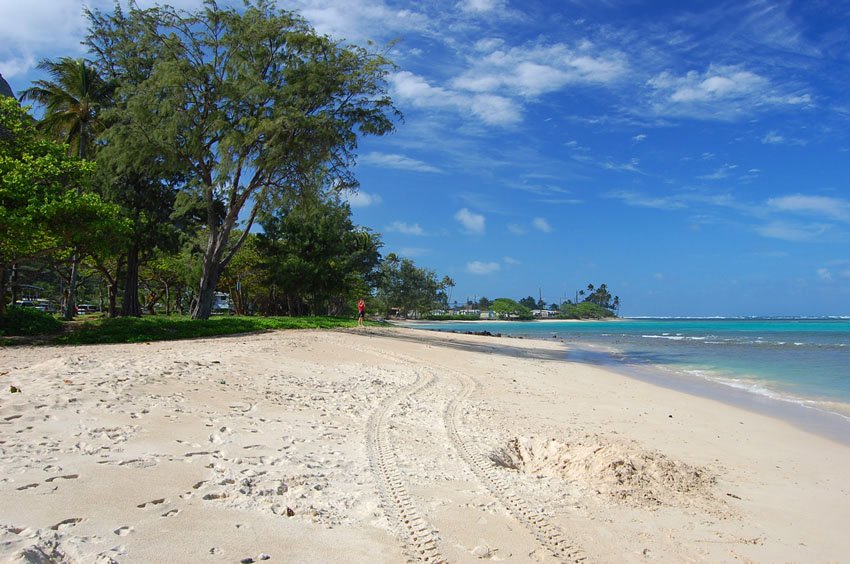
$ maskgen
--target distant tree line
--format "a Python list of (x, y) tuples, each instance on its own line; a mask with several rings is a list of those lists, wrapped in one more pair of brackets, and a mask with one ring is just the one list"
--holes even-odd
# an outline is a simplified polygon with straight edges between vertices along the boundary
[[(566, 300), (559, 305), (555, 303), (547, 304), (539, 297), (536, 301), (533, 296), (528, 296), (517, 301), (509, 298), (499, 298), (492, 301), (486, 297), (482, 297), (476, 300), (468, 300), (463, 308), (467, 311), (493, 312), (498, 318), (505, 319), (528, 320), (535, 318), (534, 310), (550, 312), (558, 312), (553, 315), (546, 314), (546, 318), (574, 319), (599, 319), (615, 317), (619, 311), (620, 303), (620, 298), (611, 294), (606, 284), (602, 283), (598, 288), (592, 284), (588, 284), (587, 289), (583, 289), (576, 292), (576, 301)], [(455, 302), (455, 310), (461, 309)]]

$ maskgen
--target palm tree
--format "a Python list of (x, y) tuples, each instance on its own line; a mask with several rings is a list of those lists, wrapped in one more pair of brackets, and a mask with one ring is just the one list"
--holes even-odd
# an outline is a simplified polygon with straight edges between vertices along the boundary
[[(56, 61), (42, 60), (37, 67), (48, 74), (52, 80), (37, 80), (32, 87), (24, 91), (21, 99), (34, 101), (44, 106), (44, 114), (38, 126), (41, 130), (58, 140), (68, 144), (70, 154), (82, 158), (88, 158), (93, 151), (95, 136), (104, 129), (100, 116), (101, 110), (112, 102), (113, 85), (100, 77), (95, 69), (84, 60), (64, 57)], [(65, 307), (64, 319), (72, 319), (75, 312), (75, 296), (80, 258), (79, 248), (74, 248), (68, 298)]]
[(37, 68), (47, 73), (52, 80), (36, 80), (33, 86), (23, 92), (21, 99), (34, 101), (44, 106), (44, 115), (38, 127), (58, 140), (68, 144), (72, 155), (84, 158), (90, 157), (94, 139), (103, 129), (103, 124), (100, 118), (101, 111), (111, 103), (114, 89), (112, 84), (102, 79), (94, 68), (83, 59), (64, 57), (56, 61), (42, 60)]

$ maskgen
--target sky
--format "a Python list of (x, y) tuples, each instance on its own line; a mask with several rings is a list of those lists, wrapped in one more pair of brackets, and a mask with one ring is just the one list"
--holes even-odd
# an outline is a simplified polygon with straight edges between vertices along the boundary
[[(385, 253), (394, 252), (455, 281), (451, 299), (541, 296), (547, 304), (575, 298), (577, 290), (603, 283), (619, 298), (624, 316), (850, 315), (850, 41), (850, 3), (846, 0), (691, 2), (610, 0), (291, 0), (278, 6), (299, 12), (322, 34), (385, 52), (396, 63), (386, 85), (404, 119), (391, 136), (362, 138), (355, 172), (361, 189), (349, 198), (355, 222), (382, 233)], [(81, 2), (68, 0), (0, 0), (0, 71), (17, 93), (41, 76), (35, 67), (42, 58), (86, 55), (79, 44), (85, 32)], [(90, 0), (86, 5), (109, 11), (113, 0)], [(196, 8), (200, 0), (172, 0), (171, 5)]]

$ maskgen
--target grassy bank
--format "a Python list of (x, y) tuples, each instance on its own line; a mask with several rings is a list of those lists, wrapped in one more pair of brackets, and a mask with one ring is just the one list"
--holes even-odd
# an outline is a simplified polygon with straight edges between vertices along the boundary
[[(78, 320), (66, 326), (62, 334), (52, 337), (42, 335), (38, 342), (56, 344), (88, 344), (133, 343), (153, 341), (186, 339), (281, 329), (324, 329), (356, 326), (356, 320), (348, 318), (320, 317), (247, 317), (219, 316), (204, 320), (195, 320), (185, 316), (148, 316), (140, 318), (119, 318), (113, 319), (91, 318)], [(2, 344), (10, 345), (15, 343), (8, 340)]]

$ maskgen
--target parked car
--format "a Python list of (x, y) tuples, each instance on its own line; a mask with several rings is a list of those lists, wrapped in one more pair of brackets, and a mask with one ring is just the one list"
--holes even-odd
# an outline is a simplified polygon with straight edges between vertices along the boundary
[(100, 312), (99, 307), (93, 304), (78, 304), (76, 307), (76, 311), (77, 315), (82, 315)]
[(24, 308), (30, 308), (49, 313), (54, 313), (58, 312), (58, 308), (56, 305), (45, 299), (24, 299), (15, 303), (16, 306)]

